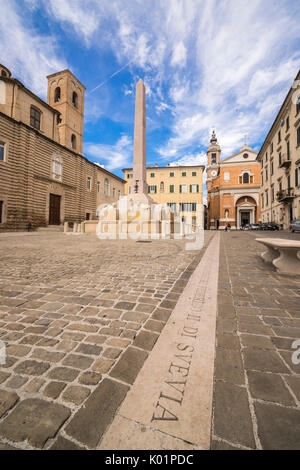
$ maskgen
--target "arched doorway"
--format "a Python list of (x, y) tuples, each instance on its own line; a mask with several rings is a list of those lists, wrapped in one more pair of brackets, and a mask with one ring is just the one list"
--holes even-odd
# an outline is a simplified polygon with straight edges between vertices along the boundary
[(241, 228), (244, 225), (248, 225), (256, 222), (257, 216), (257, 205), (255, 199), (250, 196), (241, 196), (236, 202), (236, 216), (237, 228)]

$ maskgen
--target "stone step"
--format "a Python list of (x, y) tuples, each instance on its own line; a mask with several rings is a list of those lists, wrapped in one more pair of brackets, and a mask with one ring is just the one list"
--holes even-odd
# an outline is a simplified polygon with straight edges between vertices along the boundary
[(49, 225), (45, 227), (38, 227), (37, 230), (39, 232), (63, 232), (63, 225)]

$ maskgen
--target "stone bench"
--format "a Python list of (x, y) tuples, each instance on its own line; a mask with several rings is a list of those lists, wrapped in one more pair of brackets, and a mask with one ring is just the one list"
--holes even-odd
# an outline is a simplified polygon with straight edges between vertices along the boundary
[(267, 250), (261, 254), (262, 259), (266, 262), (272, 262), (276, 268), (279, 273), (286, 274), (295, 274), (300, 275), (300, 261), (298, 257), (298, 253), (300, 250), (300, 240), (277, 239), (275, 238), (256, 238), (256, 241), (265, 245)]

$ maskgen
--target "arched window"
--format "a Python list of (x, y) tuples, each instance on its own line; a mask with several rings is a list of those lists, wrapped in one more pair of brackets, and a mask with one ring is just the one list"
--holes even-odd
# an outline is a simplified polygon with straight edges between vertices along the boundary
[(7, 77), (7, 75), (6, 71), (2, 70), (1, 72), (1, 76), (3, 77)]
[(61, 158), (58, 154), (54, 154), (52, 158), (52, 177), (57, 180), (61, 181), (62, 177), (62, 162)]
[(104, 194), (105, 196), (109, 196), (109, 181), (106, 177), (104, 181)]
[(71, 147), (72, 149), (76, 149), (76, 136), (73, 134), (72, 133), (71, 140)]
[(243, 184), (248, 184), (249, 182), (249, 173), (244, 173), (243, 176)]
[(60, 87), (57, 87), (54, 92), (54, 102), (59, 102), (61, 98), (61, 91)]
[(39, 130), (40, 130), (41, 120), (41, 112), (36, 109), (37, 108), (31, 107), (30, 112), (30, 125)]
[(160, 192), (163, 193), (164, 191), (164, 182), (161, 182), (160, 185)]
[(78, 96), (76, 92), (73, 92), (72, 97), (72, 104), (74, 107), (78, 107)]

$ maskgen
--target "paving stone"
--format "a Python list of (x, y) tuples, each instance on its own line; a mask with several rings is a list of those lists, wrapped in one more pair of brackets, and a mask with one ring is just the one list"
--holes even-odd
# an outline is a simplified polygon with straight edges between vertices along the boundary
[(39, 362), (35, 360), (25, 360), (17, 365), (14, 370), (16, 373), (28, 375), (41, 375), (46, 371), (49, 369), (50, 365), (47, 363), (43, 362)]
[(288, 338), (274, 337), (274, 336), (270, 338), (272, 342), (278, 349), (289, 350), (287, 351), (292, 351), (292, 345), (295, 340), (295, 338)]
[(143, 365), (148, 355), (145, 351), (142, 351), (132, 347), (129, 347), (124, 353), (120, 359), (111, 371), (110, 374), (113, 377), (129, 384), (133, 384), (134, 381), (139, 371)]
[(100, 381), (102, 379), (102, 375), (99, 373), (88, 371), (86, 372), (85, 372), (81, 375), (80, 376), (78, 380), (79, 382), (80, 383), (84, 385), (97, 385)]
[(55, 380), (59, 380), (68, 382), (72, 382), (78, 375), (80, 371), (78, 370), (66, 367), (56, 367), (49, 372), (48, 377)]
[(1, 364), (1, 368), (3, 369), (12, 367), (17, 361), (17, 359), (10, 356), (7, 356), (5, 362), (5, 364)]
[(9, 392), (4, 390), (0, 390), (0, 417), (1, 417), (9, 410), (14, 406), (17, 401), (18, 401), (19, 397), (16, 392)]
[[(84, 407), (79, 410), (72, 419), (66, 428), (66, 433), (78, 441), (86, 445), (90, 448), (95, 448), (112, 420), (117, 410), (125, 397), (129, 387), (109, 379), (104, 379), (97, 387), (87, 400)], [(98, 419), (100, 415), (102, 419)]]
[(24, 388), (24, 390), (28, 393), (37, 393), (45, 382), (45, 380), (41, 378), (36, 378), (38, 377), (31, 379), (30, 382), (28, 382)]
[(37, 346), (52, 347), (56, 345), (59, 341), (58, 339), (48, 338), (43, 338), (37, 343), (36, 344)]
[(93, 361), (94, 360), (88, 357), (76, 354), (68, 354), (70, 355), (66, 356), (64, 360), (62, 361), (63, 365), (69, 366), (80, 369), (84, 369), (89, 368)]
[(102, 335), (90, 335), (86, 337), (84, 341), (88, 343), (97, 344), (103, 344), (107, 338), (106, 336)]
[(96, 360), (93, 365), (92, 368), (93, 370), (103, 374), (109, 371), (109, 370), (114, 363), (114, 361), (112, 360), (106, 360), (101, 358), (97, 360)]
[(290, 388), (295, 395), (298, 401), (300, 402), (300, 376), (285, 375), (284, 378)]
[(58, 398), (58, 397), (64, 389), (66, 387), (66, 383), (62, 382), (54, 381), (50, 381), (46, 386), (43, 391), (43, 394), (48, 397), (54, 399)]
[(123, 302), (118, 302), (115, 306), (116, 309), (125, 310), (133, 310), (136, 304), (132, 302), (121, 301)]
[(120, 336), (121, 332), (122, 331), (116, 328), (105, 328), (107, 327), (100, 329), (99, 333), (103, 335), (112, 336)]
[(42, 337), (38, 335), (26, 335), (20, 342), (20, 344), (30, 344), (32, 345), (37, 343)]
[(245, 380), (244, 377), (243, 367), (241, 355), (240, 351), (227, 349), (218, 348), (216, 349), (215, 370), (215, 375), (216, 379), (221, 379), (237, 385), (243, 385)]
[(99, 356), (103, 348), (95, 345), (87, 344), (80, 344), (76, 350), (75, 352), (89, 355), (94, 355)]
[(274, 345), (269, 337), (262, 336), (243, 333), (240, 337), (241, 338), (241, 342), (243, 347), (251, 347), (263, 349), (275, 349)]
[(278, 373), (288, 373), (289, 369), (287, 368), (277, 352), (269, 350), (265, 350), (263, 354), (262, 354), (261, 350), (252, 348), (246, 348), (243, 350), (244, 358), (245, 369), (249, 369), (261, 371), (266, 371)]
[(6, 387), (13, 389), (17, 389), (21, 387), (28, 381), (28, 377), (18, 376), (20, 375), (14, 375), (5, 383)]
[(217, 330), (224, 333), (236, 333), (237, 329), (237, 324), (236, 320), (230, 319), (219, 319), (218, 317), (217, 322)]
[(61, 350), (65, 352), (69, 352), (73, 350), (77, 345), (78, 343), (74, 341), (70, 340), (63, 340), (57, 344), (56, 349)]
[(147, 316), (146, 314), (134, 311), (135, 312), (126, 312), (126, 313), (122, 315), (122, 320), (127, 321), (141, 323), (145, 322), (148, 318), (148, 314)]
[(61, 336), (62, 339), (65, 340), (82, 341), (84, 337), (85, 339), (85, 334), (81, 333), (68, 332), (64, 332)]
[(241, 450), (241, 448), (229, 444), (223, 441), (215, 440), (213, 439), (212, 441), (210, 450)]
[(49, 449), (50, 450), (65, 450), (69, 451), (78, 450), (85, 450), (85, 448), (80, 446), (69, 440), (61, 436), (59, 436), (54, 443)]
[(52, 403), (39, 399), (34, 398), (21, 401), (4, 420), (0, 424), (0, 436), (15, 442), (21, 442), (28, 440), (29, 444), (37, 448), (42, 448), (47, 440), (54, 437), (59, 429), (70, 415), (70, 410), (64, 406)]
[(13, 344), (15, 345), (8, 345), (6, 349), (7, 353), (7, 354), (19, 357), (23, 357), (27, 355), (30, 351), (31, 349), (30, 347), (18, 344)]
[(219, 333), (217, 337), (217, 343), (218, 347), (226, 349), (232, 349), (239, 350), (240, 348), (240, 344), (238, 336), (233, 334), (227, 333)]
[(44, 349), (40, 348), (35, 348), (31, 355), (33, 358), (51, 362), (58, 362), (63, 358), (65, 354), (64, 353), (48, 351)]
[(122, 350), (115, 348), (106, 348), (103, 353), (103, 357), (110, 359), (114, 359), (118, 358)]
[(154, 320), (151, 319), (147, 321), (147, 322), (144, 326), (145, 329), (159, 333), (161, 332), (164, 327), (164, 324), (165, 323)]
[[(294, 353), (297, 351), (293, 349), (290, 351), (285, 351), (281, 350), (280, 349), (279, 354), (281, 357), (294, 373), (300, 375), (300, 365), (299, 363), (297, 364), (293, 362), (293, 353)], [(299, 352), (298, 354), (296, 353), (296, 360), (300, 359), (299, 358)]]
[(136, 336), (136, 331), (130, 330), (123, 330), (121, 334), (121, 337), (128, 338), (126, 339), (134, 340)]
[(243, 445), (250, 448), (255, 448), (255, 442), (253, 432), (252, 421), (249, 409), (248, 399), (246, 389), (233, 384), (217, 381), (215, 388), (214, 430), (214, 432), (217, 436), (233, 443)]
[(0, 370), (0, 384), (4, 382), (5, 382), (5, 380), (11, 375), (8, 373)]
[(123, 348), (127, 347), (130, 343), (130, 341), (125, 339), (116, 338), (112, 338), (108, 340), (107, 341), (107, 345), (109, 345), (118, 348)]
[(136, 338), (133, 343), (134, 346), (143, 349), (147, 351), (151, 351), (153, 348), (158, 338), (158, 335), (152, 332), (151, 332), (143, 330), (138, 333), (138, 334)]
[(264, 323), (268, 324), (266, 325), (282, 326), (282, 323), (279, 318), (276, 317), (266, 316), (263, 318)]
[(172, 312), (172, 310), (168, 309), (158, 308), (152, 313), (151, 317), (152, 319), (161, 321), (166, 322), (167, 322)]
[(96, 326), (89, 325), (83, 324), (75, 324), (75, 323), (67, 326), (66, 328), (70, 330), (81, 331), (82, 331), (90, 333), (94, 333), (98, 331), (98, 327)]
[(69, 386), (64, 392), (63, 391), (62, 398), (64, 401), (73, 403), (77, 405), (79, 405), (89, 396), (90, 392), (88, 388), (80, 386), (75, 385), (71, 385), (73, 386)]
[(290, 327), (275, 327), (274, 325), (273, 329), (274, 333), (278, 336), (283, 337), (288, 337), (297, 339), (300, 338), (300, 328)]
[(59, 311), (60, 313), (69, 314), (73, 315), (77, 313), (82, 310), (81, 309), (80, 306), (76, 304), (70, 304), (63, 306)]
[(300, 450), (300, 445), (299, 437), (300, 435), (300, 410), (290, 408), (276, 405), (256, 402), (254, 405), (258, 428), (258, 435), (262, 445), (263, 449), (270, 450)]
[(294, 407), (295, 403), (291, 395), (285, 385), (282, 379), (279, 375), (275, 374), (258, 372), (254, 371), (248, 371), (247, 375), (248, 375), (249, 386), (252, 397), (258, 399), (278, 403), (285, 405), (290, 405)]

